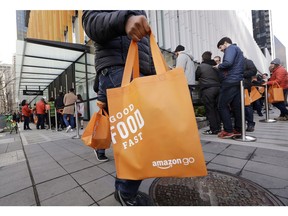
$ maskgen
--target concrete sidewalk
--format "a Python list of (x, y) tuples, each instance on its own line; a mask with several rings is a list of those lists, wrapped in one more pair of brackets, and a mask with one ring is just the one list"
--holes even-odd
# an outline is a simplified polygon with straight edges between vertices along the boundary
[[(0, 206), (120, 206), (113, 197), (114, 189), (115, 169), (112, 149), (107, 150), (108, 162), (101, 163), (97, 161), (93, 150), (82, 143), (80, 139), (71, 138), (77, 134), (73, 132), (65, 133), (65, 131), (57, 132), (49, 130), (36, 130), (34, 124), (31, 131), (25, 131), (21, 130), (19, 134), (0, 133)], [(247, 134), (257, 137), (257, 142), (245, 142), (219, 139), (214, 135), (203, 135), (200, 133), (208, 128), (199, 129), (204, 153), (208, 169), (223, 171), (248, 179), (268, 190), (286, 205), (288, 204), (288, 121), (272, 123), (258, 123), (259, 117), (255, 115), (256, 127), (255, 132)], [(148, 194), (151, 184), (156, 179), (145, 179), (141, 185), (140, 190)], [(275, 108), (270, 113), (270, 119), (280, 115)], [(22, 123), (19, 128), (22, 129)]]

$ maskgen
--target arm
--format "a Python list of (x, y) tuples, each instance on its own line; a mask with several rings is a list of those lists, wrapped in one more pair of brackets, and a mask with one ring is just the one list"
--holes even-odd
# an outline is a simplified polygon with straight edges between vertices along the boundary
[[(137, 40), (137, 34), (139, 38), (141, 35), (147, 31), (148, 25), (145, 15), (146, 15), (144, 11), (124, 10), (120, 10), (118, 11), (83, 11), (82, 22), (83, 27), (85, 31), (89, 38), (96, 42), (96, 43), (103, 44), (118, 36), (130, 35), (133, 40)], [(135, 20), (138, 24), (134, 26)], [(130, 20), (128, 23), (128, 19)]]
[(225, 54), (223, 60), (223, 62), (222, 63), (218, 65), (218, 69), (225, 69), (230, 68), (233, 64), (237, 53), (235, 49), (235, 47), (231, 47), (231, 44), (230, 47), (225, 50)]

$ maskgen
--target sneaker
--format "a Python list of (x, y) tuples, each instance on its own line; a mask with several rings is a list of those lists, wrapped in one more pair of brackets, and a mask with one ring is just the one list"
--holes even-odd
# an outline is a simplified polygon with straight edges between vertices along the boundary
[(124, 197), (119, 190), (117, 190), (114, 192), (114, 196), (117, 201), (123, 206), (153, 206), (153, 203), (149, 196), (142, 192), (138, 191), (136, 196), (132, 197)]
[(66, 130), (66, 133), (70, 131), (71, 130), (71, 126), (69, 125)]
[(242, 132), (237, 131), (239, 130), (233, 129), (233, 134), (237, 136), (242, 135)]
[(254, 127), (252, 126), (248, 126), (246, 130), (248, 132), (253, 132), (254, 131)]
[(94, 152), (98, 161), (103, 162), (109, 161), (108, 160), (108, 159), (105, 154), (106, 153), (100, 153), (95, 150), (94, 151)]
[(218, 137), (224, 139), (232, 138), (232, 137), (236, 135), (234, 133), (230, 133), (223, 130), (223, 132), (222, 130), (219, 134), (218, 132)]

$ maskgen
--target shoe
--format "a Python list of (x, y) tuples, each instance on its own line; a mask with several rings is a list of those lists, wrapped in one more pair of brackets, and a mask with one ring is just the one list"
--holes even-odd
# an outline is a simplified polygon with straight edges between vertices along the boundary
[(124, 197), (119, 190), (117, 190), (114, 192), (114, 196), (117, 201), (123, 206), (153, 206), (153, 203), (149, 196), (142, 192), (138, 191), (136, 196), (129, 198), (131, 197)]
[(263, 117), (263, 114), (261, 113), (259, 114), (258, 115), (258, 116)]
[(235, 129), (233, 129), (233, 134), (236, 136), (242, 135), (242, 132), (240, 132)]
[(98, 161), (103, 162), (109, 161), (108, 160), (108, 159), (105, 154), (106, 153), (100, 153), (95, 150), (94, 151), (94, 152)]
[(25, 129), (28, 130), (33, 130), (31, 128), (27, 128), (29, 129)]
[(246, 130), (248, 132), (253, 132), (254, 131), (254, 127), (252, 126), (248, 126)]
[(73, 129), (69, 130), (72, 132), (73, 132)]
[(216, 135), (221, 131), (219, 130), (213, 131), (209, 129), (210, 130), (203, 131), (202, 134), (207, 135)]
[(70, 131), (71, 130), (71, 126), (69, 125), (66, 130), (66, 133)]
[(226, 139), (234, 137), (236, 135), (234, 133), (230, 133), (223, 130), (223, 132), (222, 130), (219, 134), (218, 132), (218, 137), (224, 139)]
[(83, 127), (81, 127), (81, 130), (83, 130)]

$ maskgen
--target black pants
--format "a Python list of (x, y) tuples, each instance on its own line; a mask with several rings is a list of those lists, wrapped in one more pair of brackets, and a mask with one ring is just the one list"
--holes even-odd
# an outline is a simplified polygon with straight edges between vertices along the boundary
[(24, 130), (27, 129), (31, 128), (29, 127), (30, 117), (24, 116)]
[(44, 122), (45, 124), (45, 114), (37, 114), (38, 119), (36, 127), (37, 127), (38, 130), (40, 125), (41, 129), (45, 129)]
[(206, 115), (208, 122), (209, 120), (210, 130), (213, 131), (219, 131), (221, 128), (221, 124), (220, 115), (218, 109), (218, 101), (220, 89), (220, 87), (210, 87), (201, 91), (201, 97), (205, 107)]

